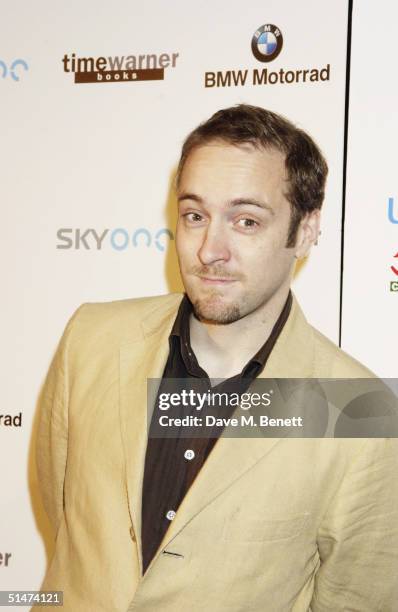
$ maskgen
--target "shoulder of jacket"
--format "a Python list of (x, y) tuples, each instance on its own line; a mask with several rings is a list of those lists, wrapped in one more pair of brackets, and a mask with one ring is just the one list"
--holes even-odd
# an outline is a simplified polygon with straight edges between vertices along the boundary
[(315, 367), (317, 377), (334, 378), (372, 378), (376, 377), (375, 373), (335, 344), (318, 330), (311, 326), (313, 335), (315, 358)]
[(81, 304), (73, 314), (68, 323), (68, 327), (73, 328), (73, 336), (78, 337), (108, 337), (110, 341), (118, 341), (133, 334), (148, 317), (158, 317), (160, 321), (163, 316), (173, 311), (177, 312), (179, 304), (183, 296), (182, 292), (163, 295), (126, 299), (104, 302), (88, 302)]
[(155, 310), (159, 309), (172, 307), (181, 301), (183, 293), (171, 293), (169, 294), (125, 299), (103, 302), (87, 302), (82, 304), (78, 309), (87, 316), (96, 317), (101, 317), (118, 316), (122, 317), (131, 315), (132, 313), (136, 316), (142, 313), (143, 316)]

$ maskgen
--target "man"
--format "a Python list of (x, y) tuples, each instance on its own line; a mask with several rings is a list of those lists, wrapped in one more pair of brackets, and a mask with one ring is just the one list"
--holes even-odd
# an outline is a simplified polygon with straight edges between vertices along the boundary
[(368, 377), (373, 375), (308, 324), (290, 288), (295, 261), (306, 256), (318, 237), (327, 165), (311, 138), (282, 117), (260, 108), (242, 105), (220, 111), (191, 133), (184, 144), (177, 175), (178, 219), (176, 246), (186, 294), (82, 305), (69, 321), (48, 374), (41, 401), (37, 461), (44, 502), (56, 534), (55, 553), (42, 588), (64, 591), (64, 608), (67, 612), (182, 611), (325, 612), (330, 611), (385, 612), (397, 610), (398, 532), (397, 444), (395, 439), (246, 438), (212, 437), (147, 438), (147, 379), (160, 379), (158, 394), (171, 378), (203, 382), (206, 388), (234, 383), (242, 390), (260, 379)]

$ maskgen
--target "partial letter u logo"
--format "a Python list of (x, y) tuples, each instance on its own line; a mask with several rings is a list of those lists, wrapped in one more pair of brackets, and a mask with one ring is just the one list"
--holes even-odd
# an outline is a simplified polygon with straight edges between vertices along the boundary
[(394, 199), (395, 198), (391, 197), (388, 200), (388, 217), (390, 222), (394, 224), (398, 224), (398, 216), (394, 216)]

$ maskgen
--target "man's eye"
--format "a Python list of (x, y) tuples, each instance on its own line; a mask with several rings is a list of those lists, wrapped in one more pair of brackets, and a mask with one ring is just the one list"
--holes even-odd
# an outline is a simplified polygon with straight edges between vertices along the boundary
[(239, 219), (238, 222), (237, 222), (240, 227), (247, 228), (252, 228), (257, 226), (258, 224), (257, 222), (250, 218), (242, 218), (244, 219)]
[(196, 222), (198, 222), (202, 220), (202, 216), (197, 213), (190, 212), (183, 215), (183, 216), (187, 221), (195, 223)]

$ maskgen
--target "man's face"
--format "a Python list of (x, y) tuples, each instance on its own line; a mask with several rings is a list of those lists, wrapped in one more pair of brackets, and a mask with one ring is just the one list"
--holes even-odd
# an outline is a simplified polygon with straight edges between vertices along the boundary
[(290, 284), (297, 247), (285, 248), (290, 220), (290, 205), (283, 194), (287, 191), (286, 173), (283, 154), (273, 149), (256, 149), (250, 145), (235, 146), (230, 144), (214, 141), (193, 150), (187, 158), (180, 179), (177, 193), (179, 205), (176, 245), (182, 278), (187, 294), (193, 305), (196, 316), (203, 321), (222, 324), (232, 323), (262, 308), (279, 292), (284, 293)]

